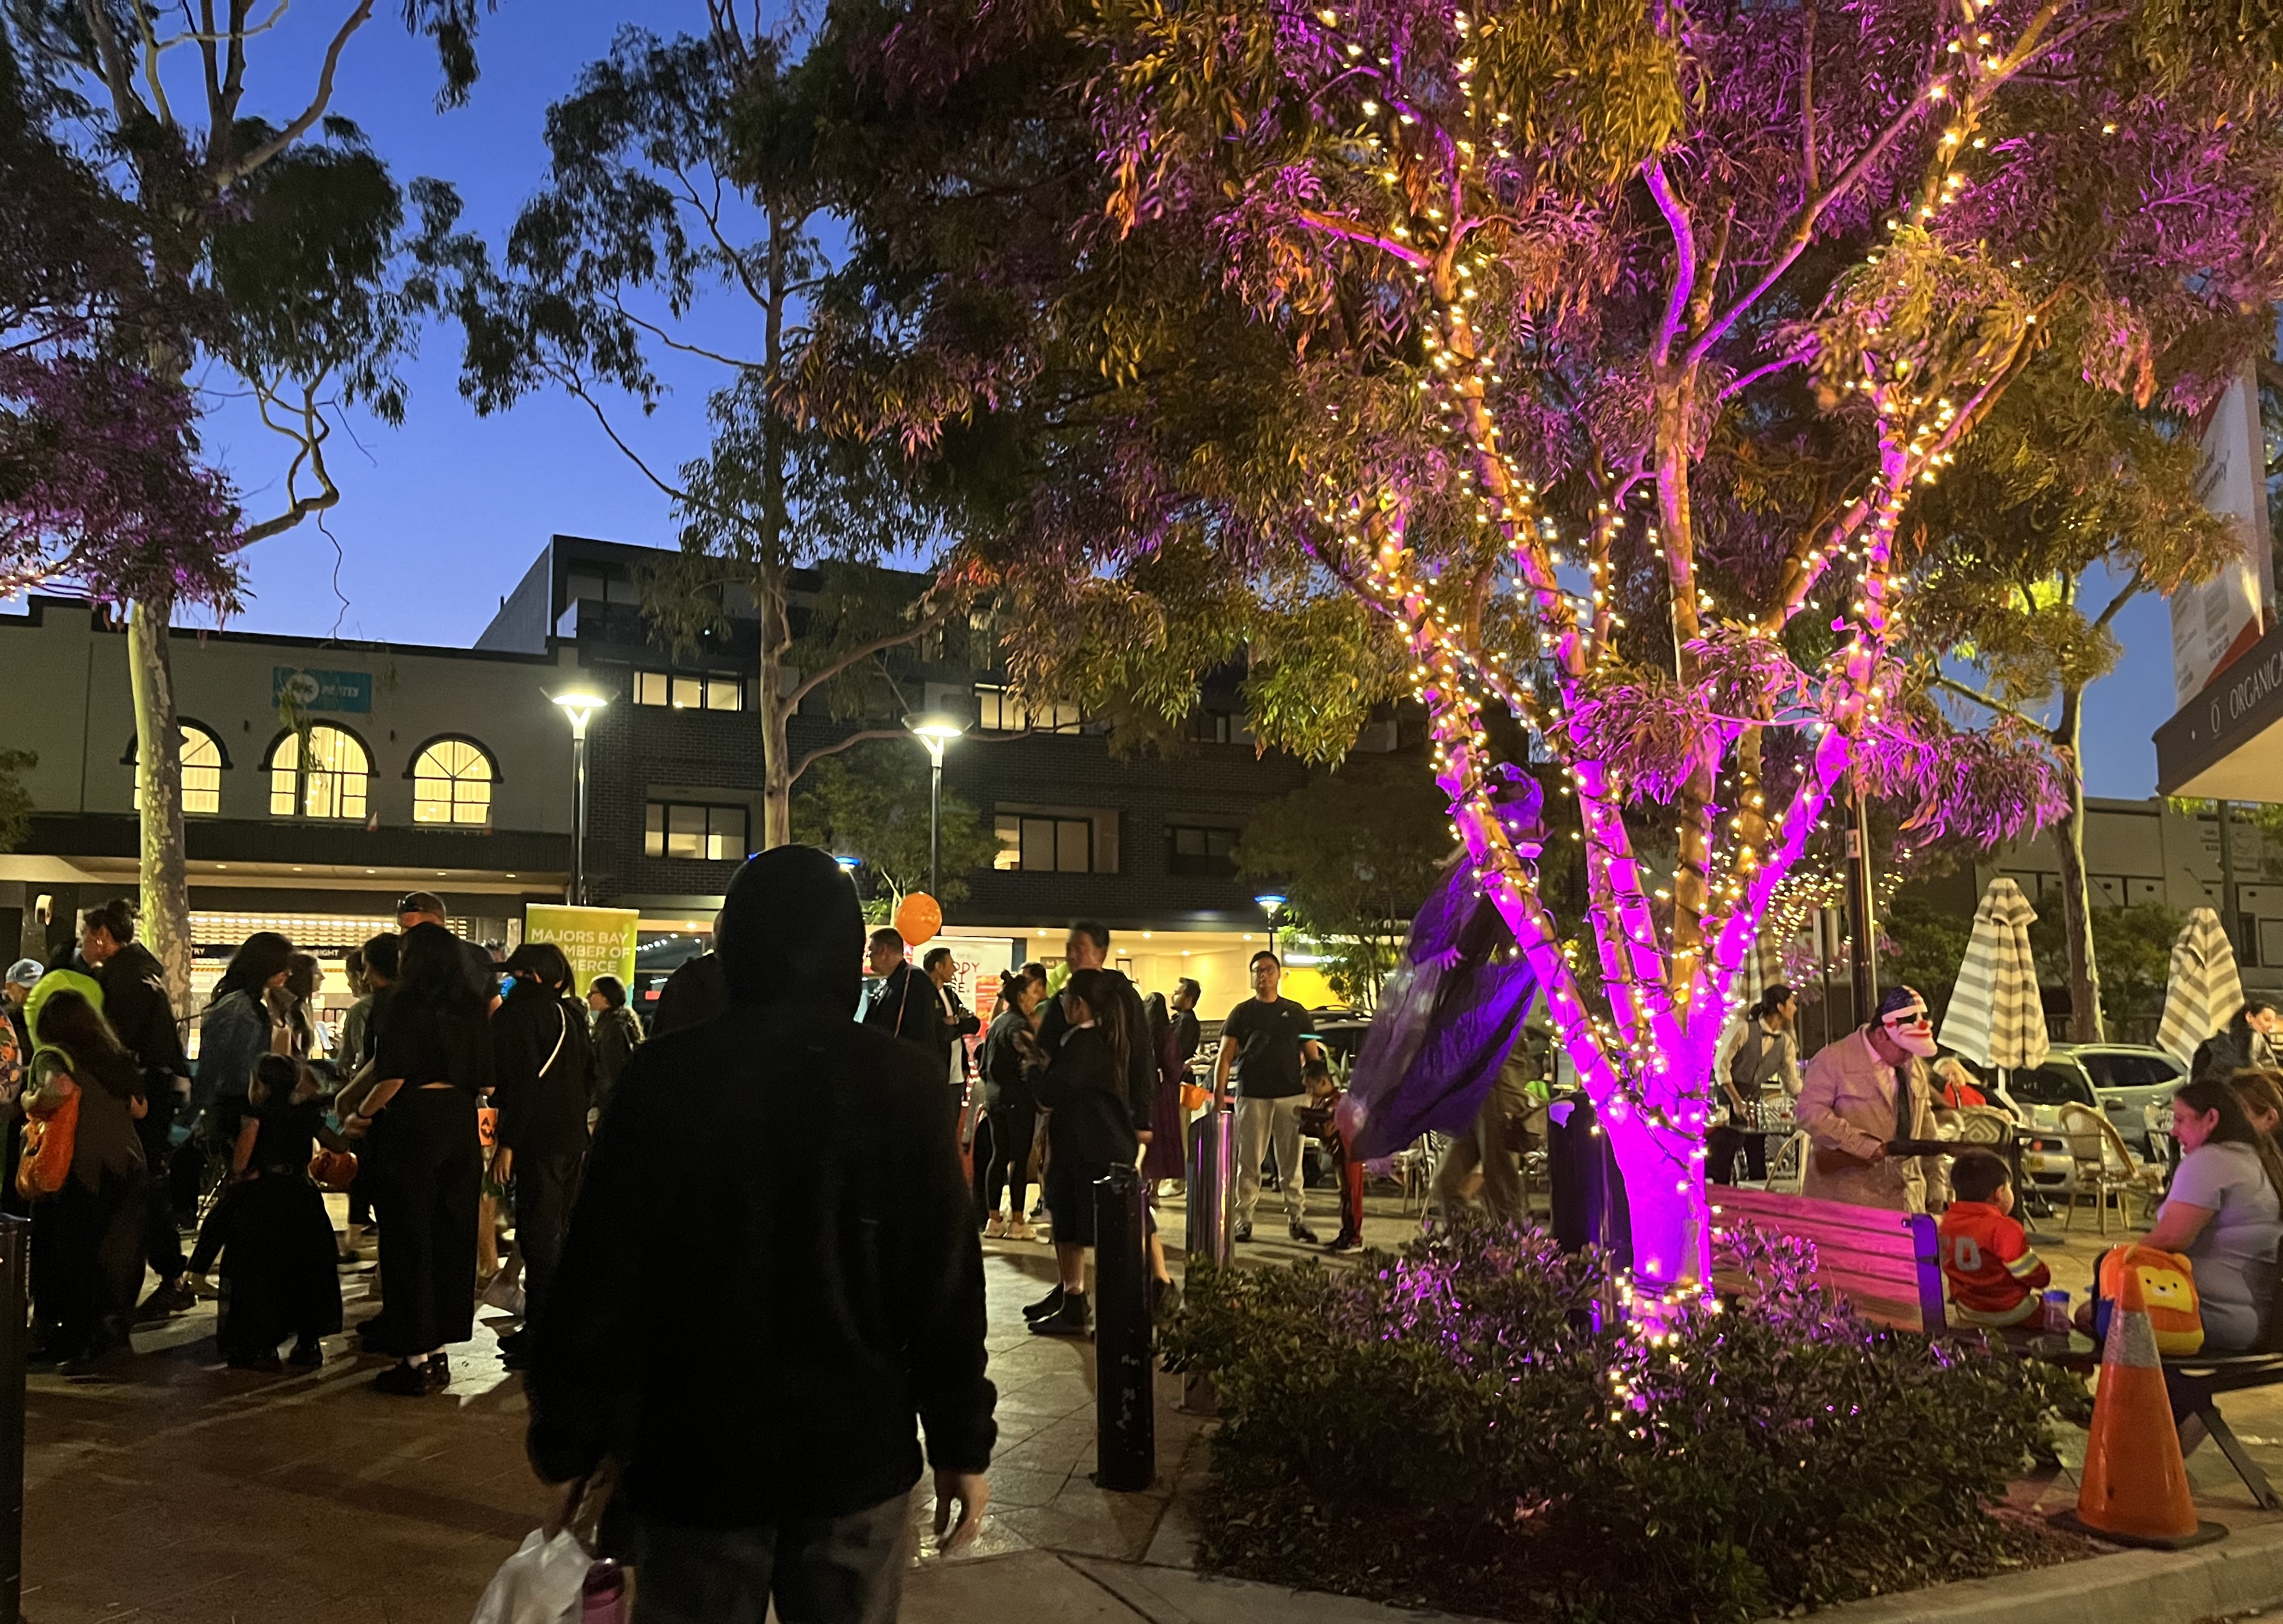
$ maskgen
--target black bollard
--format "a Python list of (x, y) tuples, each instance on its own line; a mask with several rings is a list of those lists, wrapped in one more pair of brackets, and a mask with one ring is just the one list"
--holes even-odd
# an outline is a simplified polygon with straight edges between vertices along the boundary
[(1548, 1112), (1548, 1151), (1553, 1232), (1563, 1250), (1574, 1252), (1589, 1245), (1605, 1248), (1614, 1253), (1620, 1268), (1631, 1267), (1632, 1251), (1629, 1216), (1622, 1175), (1590, 1101), (1578, 1097), (1554, 1102)]
[(26, 1379), (27, 1352), (27, 1284), (29, 1221), (16, 1215), (0, 1215), (0, 1619), (16, 1624), (21, 1617)]
[(1097, 1486), (1109, 1490), (1129, 1492), (1148, 1489), (1156, 1476), (1152, 1336), (1142, 1182), (1134, 1166), (1115, 1166), (1095, 1186), (1095, 1349), (1097, 1366)]

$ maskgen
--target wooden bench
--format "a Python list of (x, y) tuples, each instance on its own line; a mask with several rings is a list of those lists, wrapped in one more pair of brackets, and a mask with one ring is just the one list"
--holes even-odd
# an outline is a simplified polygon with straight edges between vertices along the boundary
[[(1933, 1217), (1741, 1188), (1722, 1187), (1712, 1192), (1715, 1232), (1745, 1222), (1812, 1242), (1817, 1250), (1817, 1283), (1846, 1296), (1866, 1318), (1898, 1328), (1936, 1334), (1946, 1330), (1944, 1284), (1938, 1257), (1937, 1222)], [(1750, 1283), (1726, 1270), (1715, 1270), (1716, 1287), (1750, 1290)]]
[(2194, 1380), (2206, 1394), (2193, 1410), (2264, 1511), (2283, 1510), (2283, 1499), (2218, 1412), (2217, 1395), (2283, 1383), (2283, 1247), (2271, 1265), (2270, 1308), (2256, 1348), (2244, 1352), (2165, 1356), (2162, 1362), (2166, 1373)]

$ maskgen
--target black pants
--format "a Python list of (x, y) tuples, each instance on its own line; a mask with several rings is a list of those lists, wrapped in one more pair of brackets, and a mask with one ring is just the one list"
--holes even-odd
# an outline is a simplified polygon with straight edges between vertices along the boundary
[[(152, 1176), (145, 1179), (142, 1235), (143, 1258), (161, 1281), (171, 1281), (183, 1273), (185, 1265), (169, 1177)], [(167, 1168), (171, 1156), (170, 1132), (172, 1116), (154, 1104), (144, 1119), (136, 1124), (147, 1168)]]
[(539, 1325), (561, 1260), (571, 1208), (574, 1205), (584, 1161), (583, 1152), (526, 1155), (518, 1150), (512, 1161), (516, 1243), (523, 1263), (522, 1281), (526, 1300), (525, 1323)]
[(720, 1530), (650, 1526), (646, 1530), (634, 1624), (762, 1624), (773, 1599), (783, 1624), (894, 1624), (907, 1560), (909, 1500), (900, 1495), (879, 1505), (837, 1519), (793, 1519), (755, 1527)]
[(990, 1175), (993, 1144), (995, 1136), (989, 1114), (986, 1109), (977, 1117), (970, 1153), (971, 1190), (979, 1223), (994, 1209), (986, 1193)]
[(31, 1275), (37, 1340), (45, 1349), (65, 1355), (97, 1354), (128, 1345), (128, 1331), (143, 1274), (142, 1243), (146, 1175), (140, 1167), (129, 1174), (105, 1173), (93, 1190), (74, 1174), (56, 1194), (35, 1206)]
[(407, 1357), (420, 1355), (472, 1336), (482, 1168), (473, 1097), (457, 1088), (425, 1089), (401, 1088), (381, 1113), (373, 1131), (388, 1172), (380, 1198), (379, 1269), (384, 1300), (382, 1336), (367, 1344)]
[(1749, 1178), (1765, 1183), (1766, 1176), (1766, 1136), (1758, 1131), (1746, 1131), (1725, 1125), (1712, 1129), (1708, 1136), (1706, 1165), (1709, 1182), (1725, 1186), (1734, 1183), (1734, 1166), (1738, 1150), (1742, 1150)]
[(1035, 1137), (1037, 1116), (1035, 1106), (1028, 1103), (990, 1106), (991, 1156), (984, 1183), (985, 1210), (998, 1211), (998, 1198), (1002, 1189), (1010, 1196), (1008, 1209), (1010, 1217), (1020, 1217), (1027, 1212), (1029, 1162)]

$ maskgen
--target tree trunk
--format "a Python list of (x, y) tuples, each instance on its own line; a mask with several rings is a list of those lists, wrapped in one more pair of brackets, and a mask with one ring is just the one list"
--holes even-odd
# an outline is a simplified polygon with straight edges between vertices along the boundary
[(2084, 792), (2081, 755), (2082, 690), (2064, 688), (2061, 718), (2055, 728), (2055, 741), (2069, 752), (2071, 765), (2069, 809), (2052, 825), (2051, 835), (2059, 862), (2071, 1010), (2069, 1031), (2073, 1042), (2103, 1042), (2104, 1027), (2099, 996), (2099, 972), (2092, 928), (2090, 894), (2084, 856)]
[(789, 734), (792, 708), (784, 698), (788, 679), (783, 659), (790, 643), (789, 613), (783, 573), (765, 566), (754, 573), (755, 595), (760, 617), (760, 707), (763, 729), (764, 780), (763, 850), (791, 843), (790, 808), (791, 769)]
[(189, 1008), (193, 954), (187, 883), (185, 833), (182, 798), (180, 729), (172, 677), (168, 630), (172, 604), (145, 600), (132, 605), (129, 620), (129, 656), (136, 731), (136, 777), (139, 807), (142, 939), (163, 968), (169, 998), (178, 1013)]

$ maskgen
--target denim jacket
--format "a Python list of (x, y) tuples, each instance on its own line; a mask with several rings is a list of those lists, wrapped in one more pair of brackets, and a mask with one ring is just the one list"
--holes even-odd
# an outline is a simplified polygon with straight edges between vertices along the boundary
[(253, 1071), (260, 1058), (270, 1050), (272, 1027), (267, 1011), (248, 993), (240, 988), (208, 1007), (201, 1019), (199, 1054), (194, 1088), (194, 1105), (202, 1107), (219, 1097), (245, 1097)]

